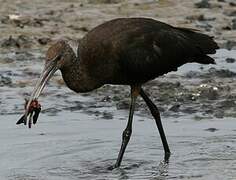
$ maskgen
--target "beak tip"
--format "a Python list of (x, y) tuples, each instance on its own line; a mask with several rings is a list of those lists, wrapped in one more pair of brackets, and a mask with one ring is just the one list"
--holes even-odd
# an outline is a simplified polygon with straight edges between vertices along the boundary
[(26, 118), (24, 114), (16, 123), (17, 125), (20, 124), (24, 123), (26, 126)]

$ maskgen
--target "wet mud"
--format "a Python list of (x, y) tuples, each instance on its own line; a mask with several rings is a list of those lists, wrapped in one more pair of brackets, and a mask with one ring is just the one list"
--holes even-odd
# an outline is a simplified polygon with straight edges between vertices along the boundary
[[(1, 146), (0, 179), (34, 180), (53, 179), (142, 179), (234, 179), (236, 175), (236, 140), (235, 136), (236, 102), (236, 49), (235, 2), (230, 0), (174, 1), (135, 0), (129, 1), (112, 0), (76, 1), (43, 1), (15, 1), (11, 3), (4, 0), (0, 0), (0, 97), (0, 140)], [(119, 86), (107, 85), (88, 93), (77, 94), (69, 90), (65, 85), (59, 72), (55, 74), (40, 97), (42, 108), (37, 125), (30, 130), (23, 126), (16, 126), (15, 123), (24, 111), (24, 99), (29, 96), (42, 69), (46, 50), (54, 40), (61, 38), (69, 40), (74, 46), (81, 37), (98, 24), (110, 19), (118, 17), (142, 16), (151, 17), (174, 25), (195, 28), (214, 36), (221, 48), (214, 56), (217, 65), (186, 64), (175, 71), (144, 84), (144, 89), (159, 108), (168, 140), (172, 153), (169, 164), (163, 163), (163, 148), (154, 122), (143, 100), (139, 98), (137, 102), (134, 120), (134, 131), (121, 167), (112, 171), (106, 169), (115, 162), (121, 142), (121, 135), (127, 121), (130, 99), (130, 88), (126, 86)]]

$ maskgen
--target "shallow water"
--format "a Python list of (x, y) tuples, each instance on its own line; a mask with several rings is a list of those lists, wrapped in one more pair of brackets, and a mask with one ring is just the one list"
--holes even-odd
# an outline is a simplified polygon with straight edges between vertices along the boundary
[[(1, 158), (0, 167), (0, 179), (19, 180), (27, 179), (32, 180), (100, 179), (175, 179), (207, 179), (211, 180), (232, 179), (236, 177), (236, 134), (235, 117), (231, 116), (220, 118), (215, 117), (200, 119), (194, 118), (202, 113), (198, 112), (176, 116), (167, 111), (163, 115), (163, 124), (172, 153), (169, 164), (163, 163), (163, 149), (156, 126), (148, 111), (143, 111), (142, 106), (138, 107), (134, 119), (133, 134), (125, 154), (121, 167), (112, 171), (107, 168), (115, 163), (121, 143), (121, 134), (127, 123), (128, 109), (117, 110), (116, 105), (112, 99), (115, 93), (121, 96), (127, 92), (128, 97), (129, 88), (109, 86), (87, 94), (75, 94), (62, 85), (57, 83), (60, 78), (60, 72), (52, 79), (40, 99), (43, 109), (36, 126), (29, 130), (24, 126), (16, 126), (15, 123), (23, 112), (23, 98), (31, 92), (40, 71), (42, 64), (40, 52), (32, 52), (31, 59), (19, 60), (21, 54), (8, 53), (1, 56), (2, 60), (6, 60), (6, 56), (12, 58), (12, 62), (2, 63), (0, 74), (11, 79), (11, 85), (1, 85), (0, 90), (1, 94), (0, 127), (0, 154)], [(159, 79), (166, 81), (176, 79), (187, 86), (194, 86), (194, 82), (198, 81), (199, 77), (188, 80), (181, 78), (190, 71), (197, 71), (203, 74), (211, 67), (229, 69), (235, 73), (235, 63), (225, 63), (225, 57), (231, 57), (236, 58), (236, 51), (219, 50), (215, 57), (218, 65), (209, 65), (201, 69), (202, 65), (190, 64), (183, 66), (179, 70)], [(234, 77), (217, 79), (231, 87), (230, 93), (234, 94)], [(217, 99), (209, 103), (222, 101), (225, 97)], [(205, 101), (194, 102), (198, 107)], [(31, 66), (30, 61), (35, 61), (35, 67)], [(226, 111), (233, 111), (232, 107)], [(199, 78), (204, 81), (204, 76)], [(27, 57), (23, 53), (23, 59)]]
[[(148, 118), (135, 116), (134, 132), (124, 158), (121, 168), (111, 171), (106, 169), (115, 162), (120, 145), (121, 138), (120, 136), (126, 122), (121, 120), (111, 120), (99, 119), (79, 113), (68, 113), (62, 112), (57, 116), (52, 117), (41, 115), (41, 121), (38, 126), (31, 130), (26, 129), (23, 127), (16, 127), (14, 124), (16, 116), (11, 115), (0, 118), (5, 126), (1, 126), (1, 160), (0, 169), (1, 179), (213, 179), (229, 179), (235, 177), (236, 169), (236, 141), (235, 134), (236, 130), (233, 119), (195, 121), (187, 117), (179, 119), (174, 118), (164, 119), (164, 125), (172, 153), (169, 164), (164, 164), (161, 162), (163, 158), (163, 150), (158, 133), (153, 121)], [(213, 133), (205, 130), (213, 127), (219, 129)], [(126, 116), (126, 113), (120, 113), (120, 116)]]
[(236, 128), (235, 124), (236, 114), (236, 62), (226, 63), (225, 58), (230, 57), (236, 59), (236, 51), (219, 50), (214, 57), (218, 65), (210, 65), (188, 64), (183, 66), (176, 71), (145, 84), (145, 89), (160, 109), (167, 137), (172, 153), (169, 164), (163, 164), (163, 149), (156, 126), (150, 114), (142, 100), (138, 99), (134, 120), (133, 134), (125, 154), (121, 167), (112, 171), (106, 169), (115, 163), (121, 143), (121, 134), (126, 125), (128, 116), (129, 94), (129, 86), (113, 86), (107, 85), (90, 93), (78, 94), (71, 91), (62, 83), (60, 73), (56, 74), (47, 86), (39, 100), (42, 106), (42, 111), (37, 124), (30, 130), (23, 126), (16, 126), (15, 123), (24, 111), (24, 98), (29, 96), (42, 69), (44, 56), (50, 42), (57, 39), (77, 40), (97, 25), (112, 18), (141, 16), (154, 18), (172, 25), (195, 28), (214, 36), (221, 47), (231, 48), (235, 49), (235, 45), (226, 45), (235, 42), (235, 30), (233, 30), (233, 16), (226, 15), (235, 11), (235, 7), (230, 5), (229, 1), (210, 0), (211, 8), (196, 8), (194, 4), (200, 0), (177, 0), (173, 1), (141, 0), (78, 0), (74, 1), (58, 0), (43, 1), (39, 0), (30, 1), (26, 0), (9, 1), (0, 0), (0, 107), (0, 180), (56, 180), (91, 179), (108, 180), (117, 179), (144, 179), (161, 180), (168, 179), (215, 180), (236, 179), (236, 146), (235, 139)]

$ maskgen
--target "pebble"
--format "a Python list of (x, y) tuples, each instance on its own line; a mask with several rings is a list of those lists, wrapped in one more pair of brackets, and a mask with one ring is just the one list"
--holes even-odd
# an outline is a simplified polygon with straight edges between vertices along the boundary
[(127, 101), (123, 100), (123, 101), (118, 102), (116, 105), (117, 110), (125, 109), (129, 109), (130, 103)]
[(224, 111), (220, 110), (218, 111), (213, 115), (217, 118), (221, 118), (220, 119), (224, 118)]
[(232, 28), (231, 27), (227, 25), (227, 26), (222, 27), (222, 30), (231, 30)]
[(214, 27), (213, 26), (206, 22), (202, 23), (199, 23), (195, 25), (197, 26), (195, 27), (205, 29), (205, 31), (212, 31), (210, 30)]
[(210, 5), (209, 0), (202, 0), (202, 1), (195, 3), (195, 7), (200, 8), (210, 8)]
[(236, 60), (233, 58), (226, 58), (225, 62), (226, 61), (228, 63), (234, 63)]
[(88, 0), (88, 3), (95, 4), (115, 4), (121, 2), (121, 0)]
[(229, 2), (229, 5), (235, 7), (236, 5), (236, 3), (234, 2)]
[(216, 128), (207, 128), (209, 129), (205, 129), (205, 131), (214, 132), (220, 130)]
[(176, 104), (174, 105), (168, 109), (170, 110), (168, 111), (178, 112), (180, 107), (180, 104)]
[(113, 119), (113, 114), (109, 112), (103, 112), (102, 114), (102, 118), (105, 119)]
[(45, 37), (40, 38), (38, 39), (38, 43), (41, 45), (47, 45), (51, 40), (52, 39)]
[(232, 40), (228, 40), (224, 45), (225, 48), (229, 50), (236, 49), (236, 41)]
[(209, 75), (213, 77), (227, 78), (234, 77), (236, 76), (236, 73), (231, 71), (227, 69), (217, 69), (212, 67), (212, 68), (209, 69), (208, 72), (209, 70)]
[(200, 15), (194, 15), (188, 16), (185, 18), (192, 21), (196, 20), (201, 21), (213, 21), (217, 19), (214, 17), (205, 17), (205, 15), (203, 14), (198, 14)]
[(2, 75), (0, 75), (0, 86), (8, 86), (12, 84), (12, 81), (10, 77), (6, 77)]
[(236, 19), (235, 17), (232, 21), (232, 29), (235, 30), (236, 30)]
[(63, 110), (66, 110), (71, 112), (76, 111), (83, 109), (83, 105), (79, 104), (74, 105), (76, 106), (72, 106), (63, 108)]

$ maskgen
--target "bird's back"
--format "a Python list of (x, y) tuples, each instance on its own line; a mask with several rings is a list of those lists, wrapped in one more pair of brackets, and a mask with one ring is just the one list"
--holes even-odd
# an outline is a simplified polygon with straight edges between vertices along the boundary
[(101, 85), (106, 83), (117, 84), (125, 84), (142, 83), (171, 71), (175, 71), (180, 66), (188, 62), (196, 62), (205, 64), (214, 63), (214, 60), (206, 54), (214, 54), (218, 48), (218, 47), (211, 37), (186, 28), (178, 28), (152, 19), (144, 18), (119, 18), (105, 23), (96, 27), (87, 34), (81, 41), (78, 51), (80, 57), (81, 65), (88, 75), (96, 79)]

